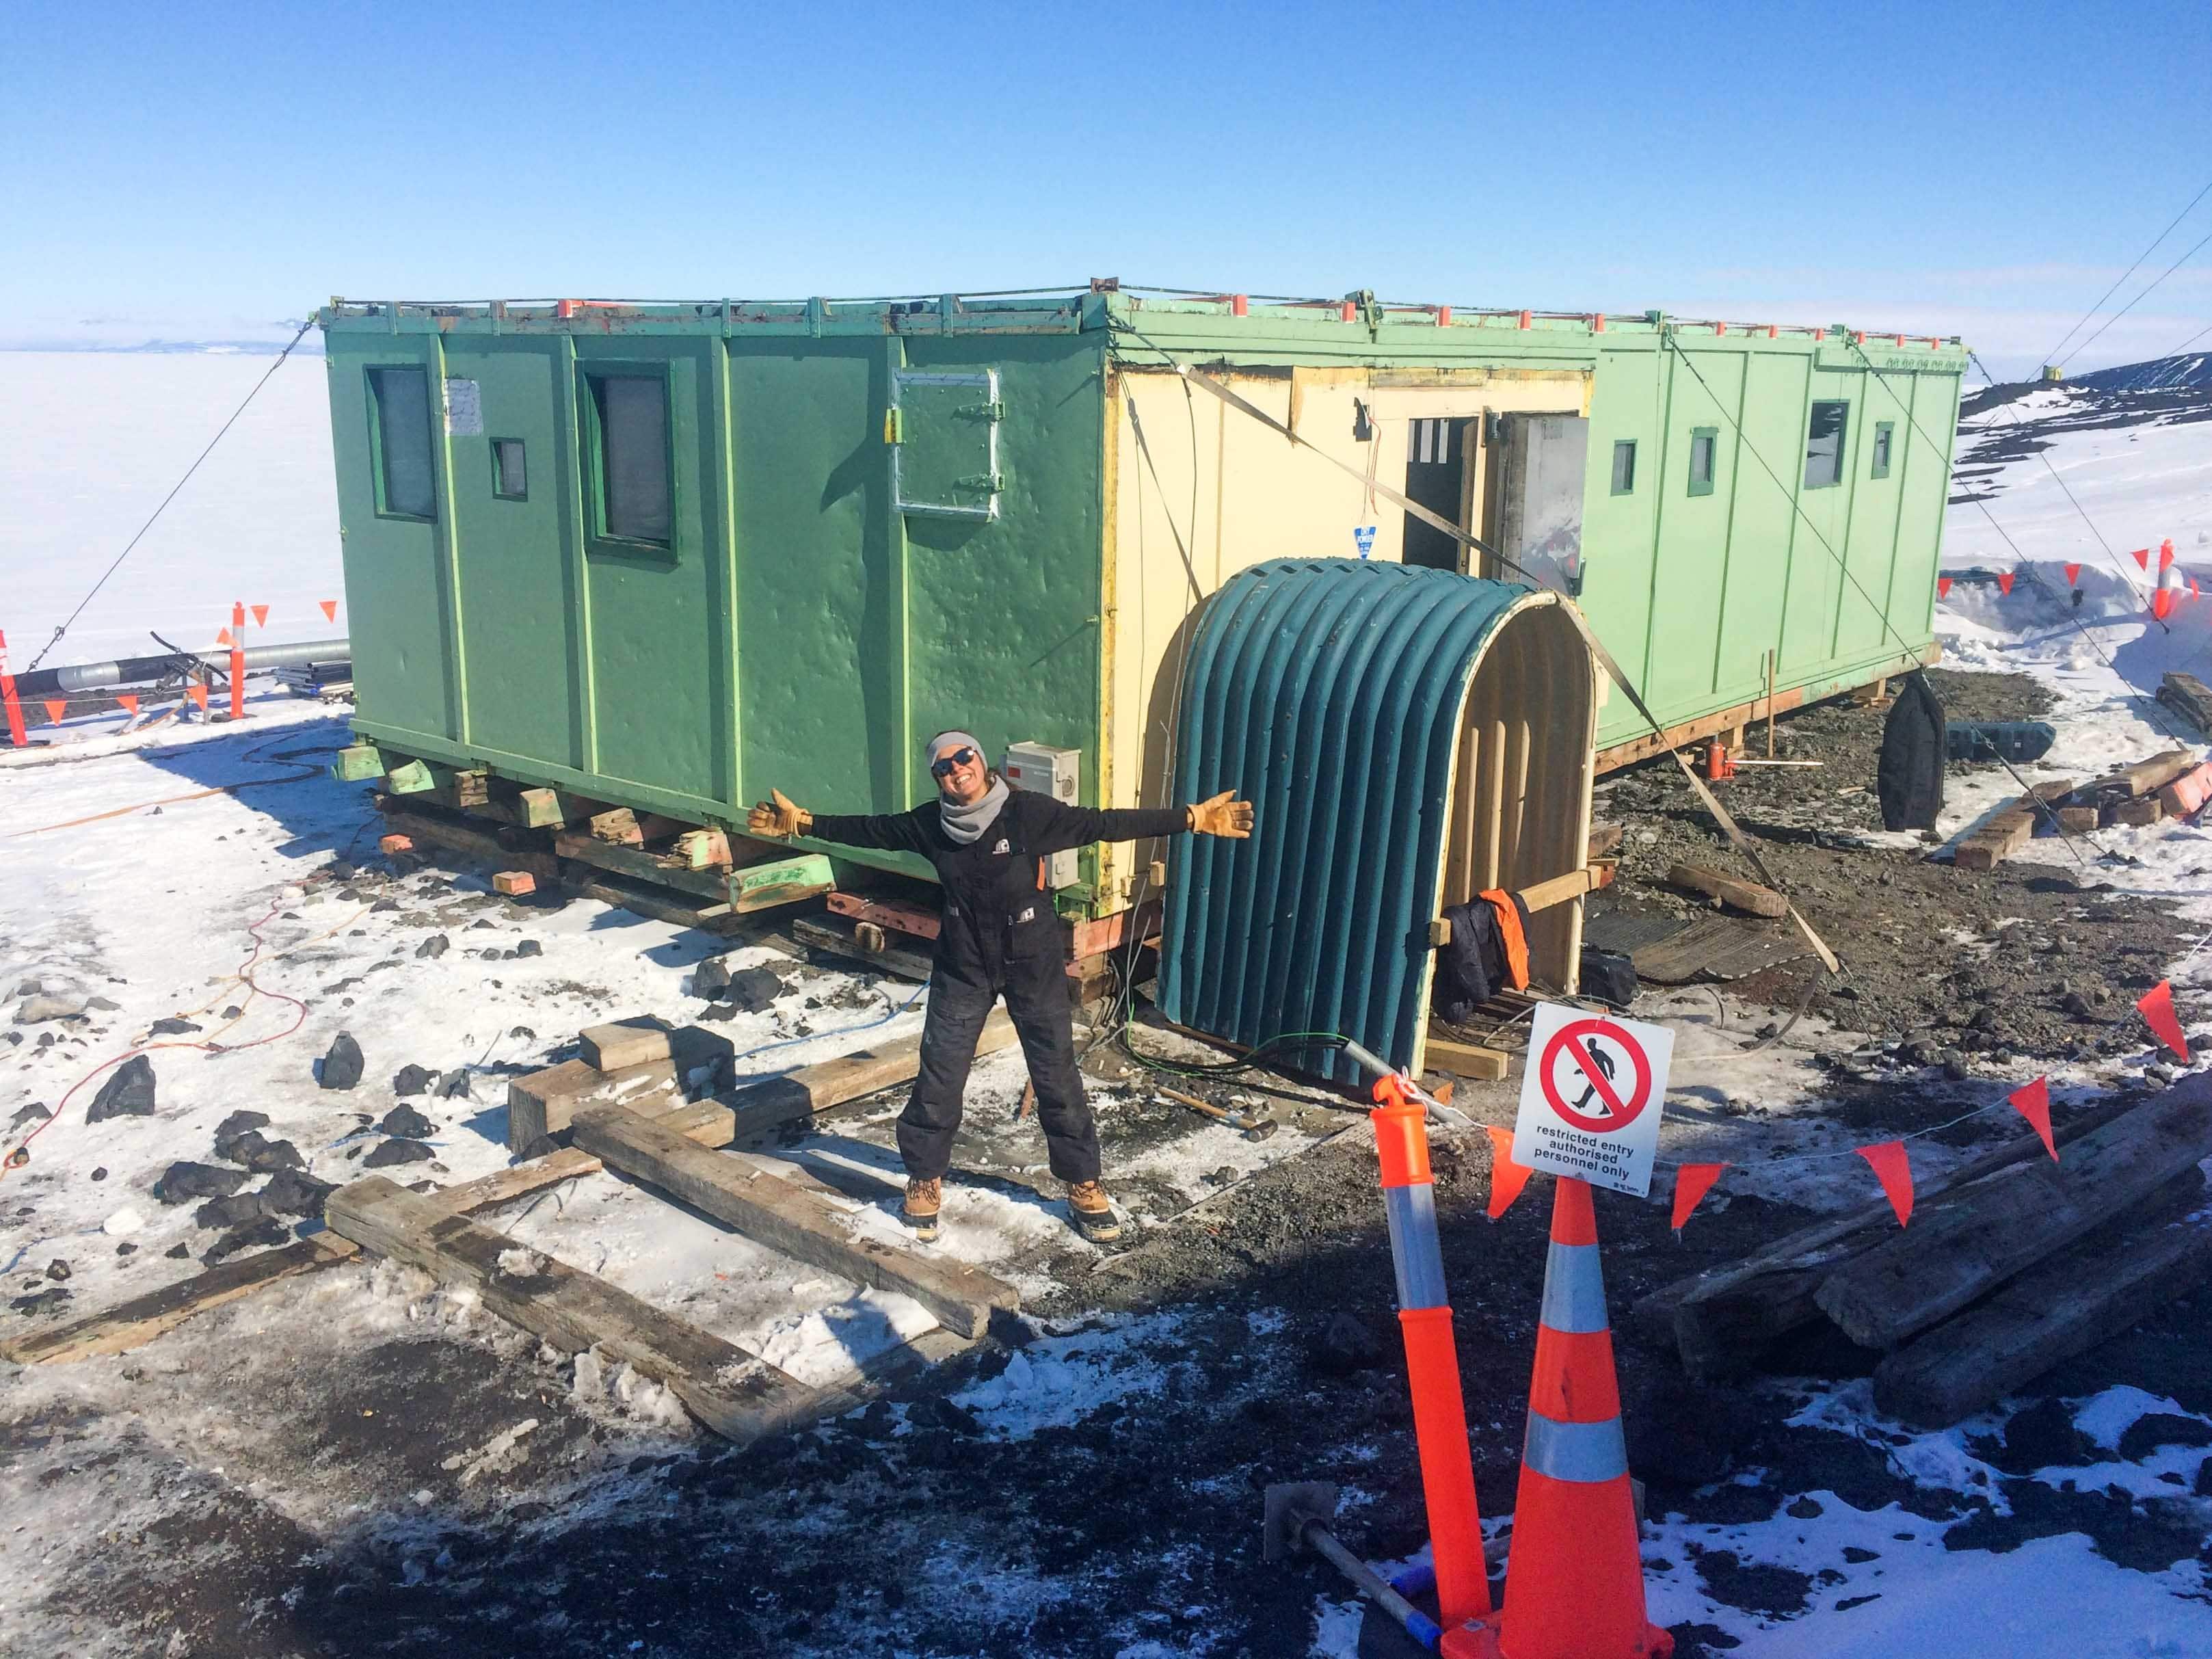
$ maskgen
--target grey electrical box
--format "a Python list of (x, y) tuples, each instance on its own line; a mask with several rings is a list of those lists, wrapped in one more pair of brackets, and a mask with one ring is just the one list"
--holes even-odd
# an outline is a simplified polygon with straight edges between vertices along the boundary
[[(1046, 794), (1069, 805), (1077, 804), (1079, 787), (1080, 750), (1054, 748), (1032, 743), (1009, 744), (1001, 770), (1010, 786)], [(1079, 878), (1079, 854), (1073, 850), (1054, 854), (1046, 860), (1047, 884), (1054, 890), (1075, 884)]]

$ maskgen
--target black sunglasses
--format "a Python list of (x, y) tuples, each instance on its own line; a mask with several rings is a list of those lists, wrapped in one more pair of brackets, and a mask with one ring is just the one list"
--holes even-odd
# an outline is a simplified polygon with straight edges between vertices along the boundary
[(941, 779), (950, 775), (956, 768), (973, 763), (977, 758), (976, 751), (971, 747), (963, 746), (931, 763), (930, 771), (933, 776)]

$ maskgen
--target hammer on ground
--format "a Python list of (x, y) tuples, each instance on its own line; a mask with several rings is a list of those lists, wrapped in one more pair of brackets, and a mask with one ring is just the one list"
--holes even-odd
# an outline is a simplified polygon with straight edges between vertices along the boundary
[(1336, 1567), (1360, 1594), (1385, 1612), (1416, 1640), (1433, 1650), (1442, 1633), (1440, 1626), (1341, 1544), (1329, 1528), (1339, 1499), (1339, 1486), (1328, 1481), (1270, 1484), (1264, 1492), (1263, 1559), (1271, 1563), (1312, 1550)]
[(1263, 1141), (1275, 1133), (1279, 1127), (1274, 1118), (1255, 1117), (1239, 1109), (1224, 1109), (1194, 1097), (1161, 1086), (1158, 1092), (1172, 1100), (1238, 1131), (1249, 1141)]

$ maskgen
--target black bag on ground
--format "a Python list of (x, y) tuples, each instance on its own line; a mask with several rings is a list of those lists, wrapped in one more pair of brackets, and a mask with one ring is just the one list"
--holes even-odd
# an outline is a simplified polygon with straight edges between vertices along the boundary
[(1877, 770), (1877, 793), (1886, 829), (1892, 830), (1934, 828), (1942, 806), (1947, 744), (1946, 722), (1942, 707), (1921, 672), (1907, 675), (1890, 711), (1885, 728)]
[(1623, 1009), (1632, 1005), (1640, 987), (1632, 959), (1626, 953), (1609, 951), (1585, 944), (1580, 954), (1579, 988), (1582, 994)]

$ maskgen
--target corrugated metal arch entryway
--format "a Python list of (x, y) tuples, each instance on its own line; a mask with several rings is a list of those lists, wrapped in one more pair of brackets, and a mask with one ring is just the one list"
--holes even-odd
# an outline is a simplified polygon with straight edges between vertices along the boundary
[[(1294, 1031), (1340, 1032), (1403, 1067), (1418, 1067), (1425, 1036), (1433, 957), (1426, 926), (1443, 908), (1488, 887), (1520, 888), (1582, 867), (1588, 836), (1598, 672), (1580, 614), (1559, 595), (1438, 570), (1344, 559), (1284, 559), (1247, 568), (1211, 599), (1194, 633), (1178, 714), (1174, 799), (1188, 801), (1231, 788), (1255, 804), (1255, 834), (1245, 842), (1183, 836), (1172, 841), (1158, 1000), (1169, 1019), (1244, 1047)], [(1580, 901), (1538, 915), (1530, 939), (1534, 977), (1565, 992), (1574, 990), (1581, 929)], [(1350, 1061), (1308, 1053), (1300, 1064), (1352, 1081)]]

